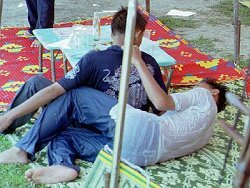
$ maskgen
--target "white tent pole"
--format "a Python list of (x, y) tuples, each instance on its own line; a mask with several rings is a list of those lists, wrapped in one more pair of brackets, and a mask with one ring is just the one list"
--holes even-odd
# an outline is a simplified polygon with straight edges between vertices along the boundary
[(0, 34), (1, 32), (2, 22), (2, 18), (3, 4), (3, 0), (0, 0)]
[(136, 18), (137, 4), (137, 0), (129, 0), (128, 7), (125, 36), (124, 48), (122, 64), (122, 68), (120, 86), (118, 101), (119, 110), (118, 111), (118, 119), (116, 124), (115, 133), (114, 145), (113, 152), (113, 159), (111, 177), (110, 184), (110, 188), (117, 188), (118, 186), (119, 174), (119, 168), (121, 153), (123, 134), (124, 122), (126, 106), (127, 99), (128, 83), (129, 78), (130, 74), (130, 66), (131, 60), (132, 46), (134, 41), (135, 27)]
[(240, 48), (239, 44), (240, 38), (239, 39), (240, 34), (240, 30), (239, 17), (239, 2), (238, 0), (234, 0), (233, 6), (234, 14), (234, 24), (233, 22), (234, 28), (234, 64), (237, 65), (235, 64), (239, 63), (239, 48)]

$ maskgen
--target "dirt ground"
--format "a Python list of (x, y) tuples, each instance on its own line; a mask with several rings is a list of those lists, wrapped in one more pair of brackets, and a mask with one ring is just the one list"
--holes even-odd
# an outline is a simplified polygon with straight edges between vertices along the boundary
[[(218, 4), (221, 0), (180, 0), (176, 1), (168, 0), (151, 0), (151, 13), (159, 17), (164, 16), (172, 9), (176, 9), (186, 11), (192, 11), (197, 13), (187, 19), (195, 20), (200, 23), (198, 28), (187, 28), (183, 27), (175, 28), (175, 32), (188, 40), (194, 40), (200, 37), (208, 38), (214, 41), (214, 46), (215, 50), (211, 50), (209, 54), (215, 57), (220, 57), (225, 58), (233, 55), (233, 46), (234, 40), (233, 27), (230, 20), (226, 19), (222, 14), (214, 11), (211, 7)], [(55, 10), (56, 18), (56, 22), (60, 22), (74, 20), (80, 17), (91, 17), (94, 11), (109, 10), (116, 10), (122, 5), (126, 5), (128, 1), (126, 0), (56, 0), (56, 6)], [(28, 25), (27, 20), (27, 8), (24, 0), (4, 0), (3, 5), (2, 26), (19, 26)], [(250, 27), (243, 25), (241, 29), (241, 55), (242, 59), (250, 59)], [(218, 20), (220, 24), (211, 24), (211, 18)], [(144, 0), (137, 1), (142, 5), (146, 4)], [(97, 6), (93, 6), (94, 3)]]

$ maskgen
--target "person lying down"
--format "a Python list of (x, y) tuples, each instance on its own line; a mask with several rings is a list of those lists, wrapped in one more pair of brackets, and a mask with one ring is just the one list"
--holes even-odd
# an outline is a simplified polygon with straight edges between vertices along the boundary
[[(141, 166), (146, 166), (151, 165), (194, 152), (206, 145), (209, 141), (213, 132), (213, 125), (216, 118), (216, 114), (224, 109), (226, 104), (226, 97), (225, 99), (226, 88), (223, 86), (210, 79), (206, 79), (200, 83), (194, 88), (186, 92), (167, 95), (157, 84), (147, 70), (145, 65), (140, 59), (140, 51), (134, 48), (134, 52), (132, 62), (136, 67), (141, 77), (143, 84), (150, 99), (157, 109), (165, 112), (160, 116), (134, 108), (128, 105), (126, 109), (123, 144), (122, 149), (122, 157), (135, 164)], [(117, 120), (118, 109), (118, 105), (116, 105), (111, 109), (110, 114), (112, 119)]]

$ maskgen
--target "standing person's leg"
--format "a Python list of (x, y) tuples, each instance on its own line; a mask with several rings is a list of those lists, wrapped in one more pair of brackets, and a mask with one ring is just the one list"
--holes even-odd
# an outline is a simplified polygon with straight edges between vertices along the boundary
[[(26, 82), (20, 89), (17, 93), (12, 102), (9, 108), (9, 109), (13, 109), (15, 107), (19, 105), (28, 99), (36, 93), (46, 87), (47, 87), (52, 84), (52, 81), (46, 78), (41, 75), (37, 75), (32, 77), (28, 80)], [(3, 133), (5, 134), (14, 132), (16, 128), (21, 126), (28, 122), (32, 116), (37, 112), (35, 111), (31, 113), (17, 119), (13, 121), (13, 122)]]
[(55, 0), (37, 0), (37, 8), (38, 18), (37, 22), (36, 29), (47, 28), (52, 28), (54, 23), (54, 6)]
[[(38, 16), (36, 25), (36, 29), (48, 28), (52, 28), (54, 23), (54, 6), (55, 0), (37, 0), (37, 12)], [(31, 47), (38, 47), (39, 45), (39, 41), (36, 39), (32, 42)]]
[(87, 129), (81, 128), (68, 128), (60, 134), (53, 139), (50, 143), (48, 147), (48, 153), (49, 167), (45, 167), (32, 169), (27, 170), (25, 174), (26, 178), (37, 183), (46, 183), (44, 184), (52, 183), (56, 183), (74, 180), (78, 175), (80, 171), (79, 167), (75, 165), (75, 159), (77, 158), (92, 162), (93, 162), (101, 149), (107, 144), (112, 144), (113, 140), (112, 139), (108, 139), (101, 135)]
[[(56, 135), (70, 126), (72, 122), (79, 122), (83, 126), (105, 136), (109, 138), (113, 138), (114, 130), (115, 125), (113, 120), (110, 118), (109, 113), (110, 109), (117, 103), (117, 100), (97, 90), (85, 87), (80, 88), (69, 91), (52, 102), (45, 108), (33, 127), (30, 130), (16, 145), (16, 146), (0, 154), (0, 163), (8, 163), (8, 155), (15, 155), (15, 151), (11, 150), (18, 148), (26, 153), (29, 153), (29, 158), (34, 158), (35, 153), (40, 150), (48, 144)], [(18, 154), (16, 154), (16, 158), (18, 161)]]
[(33, 34), (33, 30), (36, 29), (37, 22), (38, 18), (37, 9), (37, 0), (26, 0), (26, 4), (28, 9), (28, 20), (30, 27), (28, 31), (31, 34)]

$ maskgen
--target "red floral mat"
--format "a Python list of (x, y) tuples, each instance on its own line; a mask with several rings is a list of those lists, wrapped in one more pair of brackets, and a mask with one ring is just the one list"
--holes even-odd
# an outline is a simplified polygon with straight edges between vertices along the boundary
[[(176, 59), (177, 63), (174, 67), (175, 69), (172, 81), (172, 85), (191, 85), (201, 80), (206, 77), (217, 79), (219, 81), (226, 81), (238, 79), (242, 77), (240, 71), (236, 69), (233, 63), (220, 59), (214, 59), (194, 48), (178, 35), (176, 35), (153, 16), (149, 14), (149, 20), (148, 29), (152, 30), (152, 40), (158, 41), (162, 49), (174, 58)], [(5, 110), (15, 94), (15, 93), (27, 79), (37, 73), (38, 67), (38, 48), (30, 48), (33, 39), (24, 35), (24, 33), (27, 28), (5, 28), (1, 30), (0, 43), (0, 111)], [(43, 72), (46, 77), (51, 78), (50, 65), (50, 56), (49, 52), (45, 50), (44, 57), (44, 63)], [(59, 52), (56, 59), (56, 65), (57, 79), (63, 76), (62, 56)], [(55, 27), (66, 27), (76, 23), (80, 23), (89, 25), (93, 21), (89, 20), (88, 20), (71, 23), (56, 24)], [(106, 17), (101, 20), (102, 25), (110, 24), (112, 17)], [(146, 11), (144, 13), (148, 15)]]

